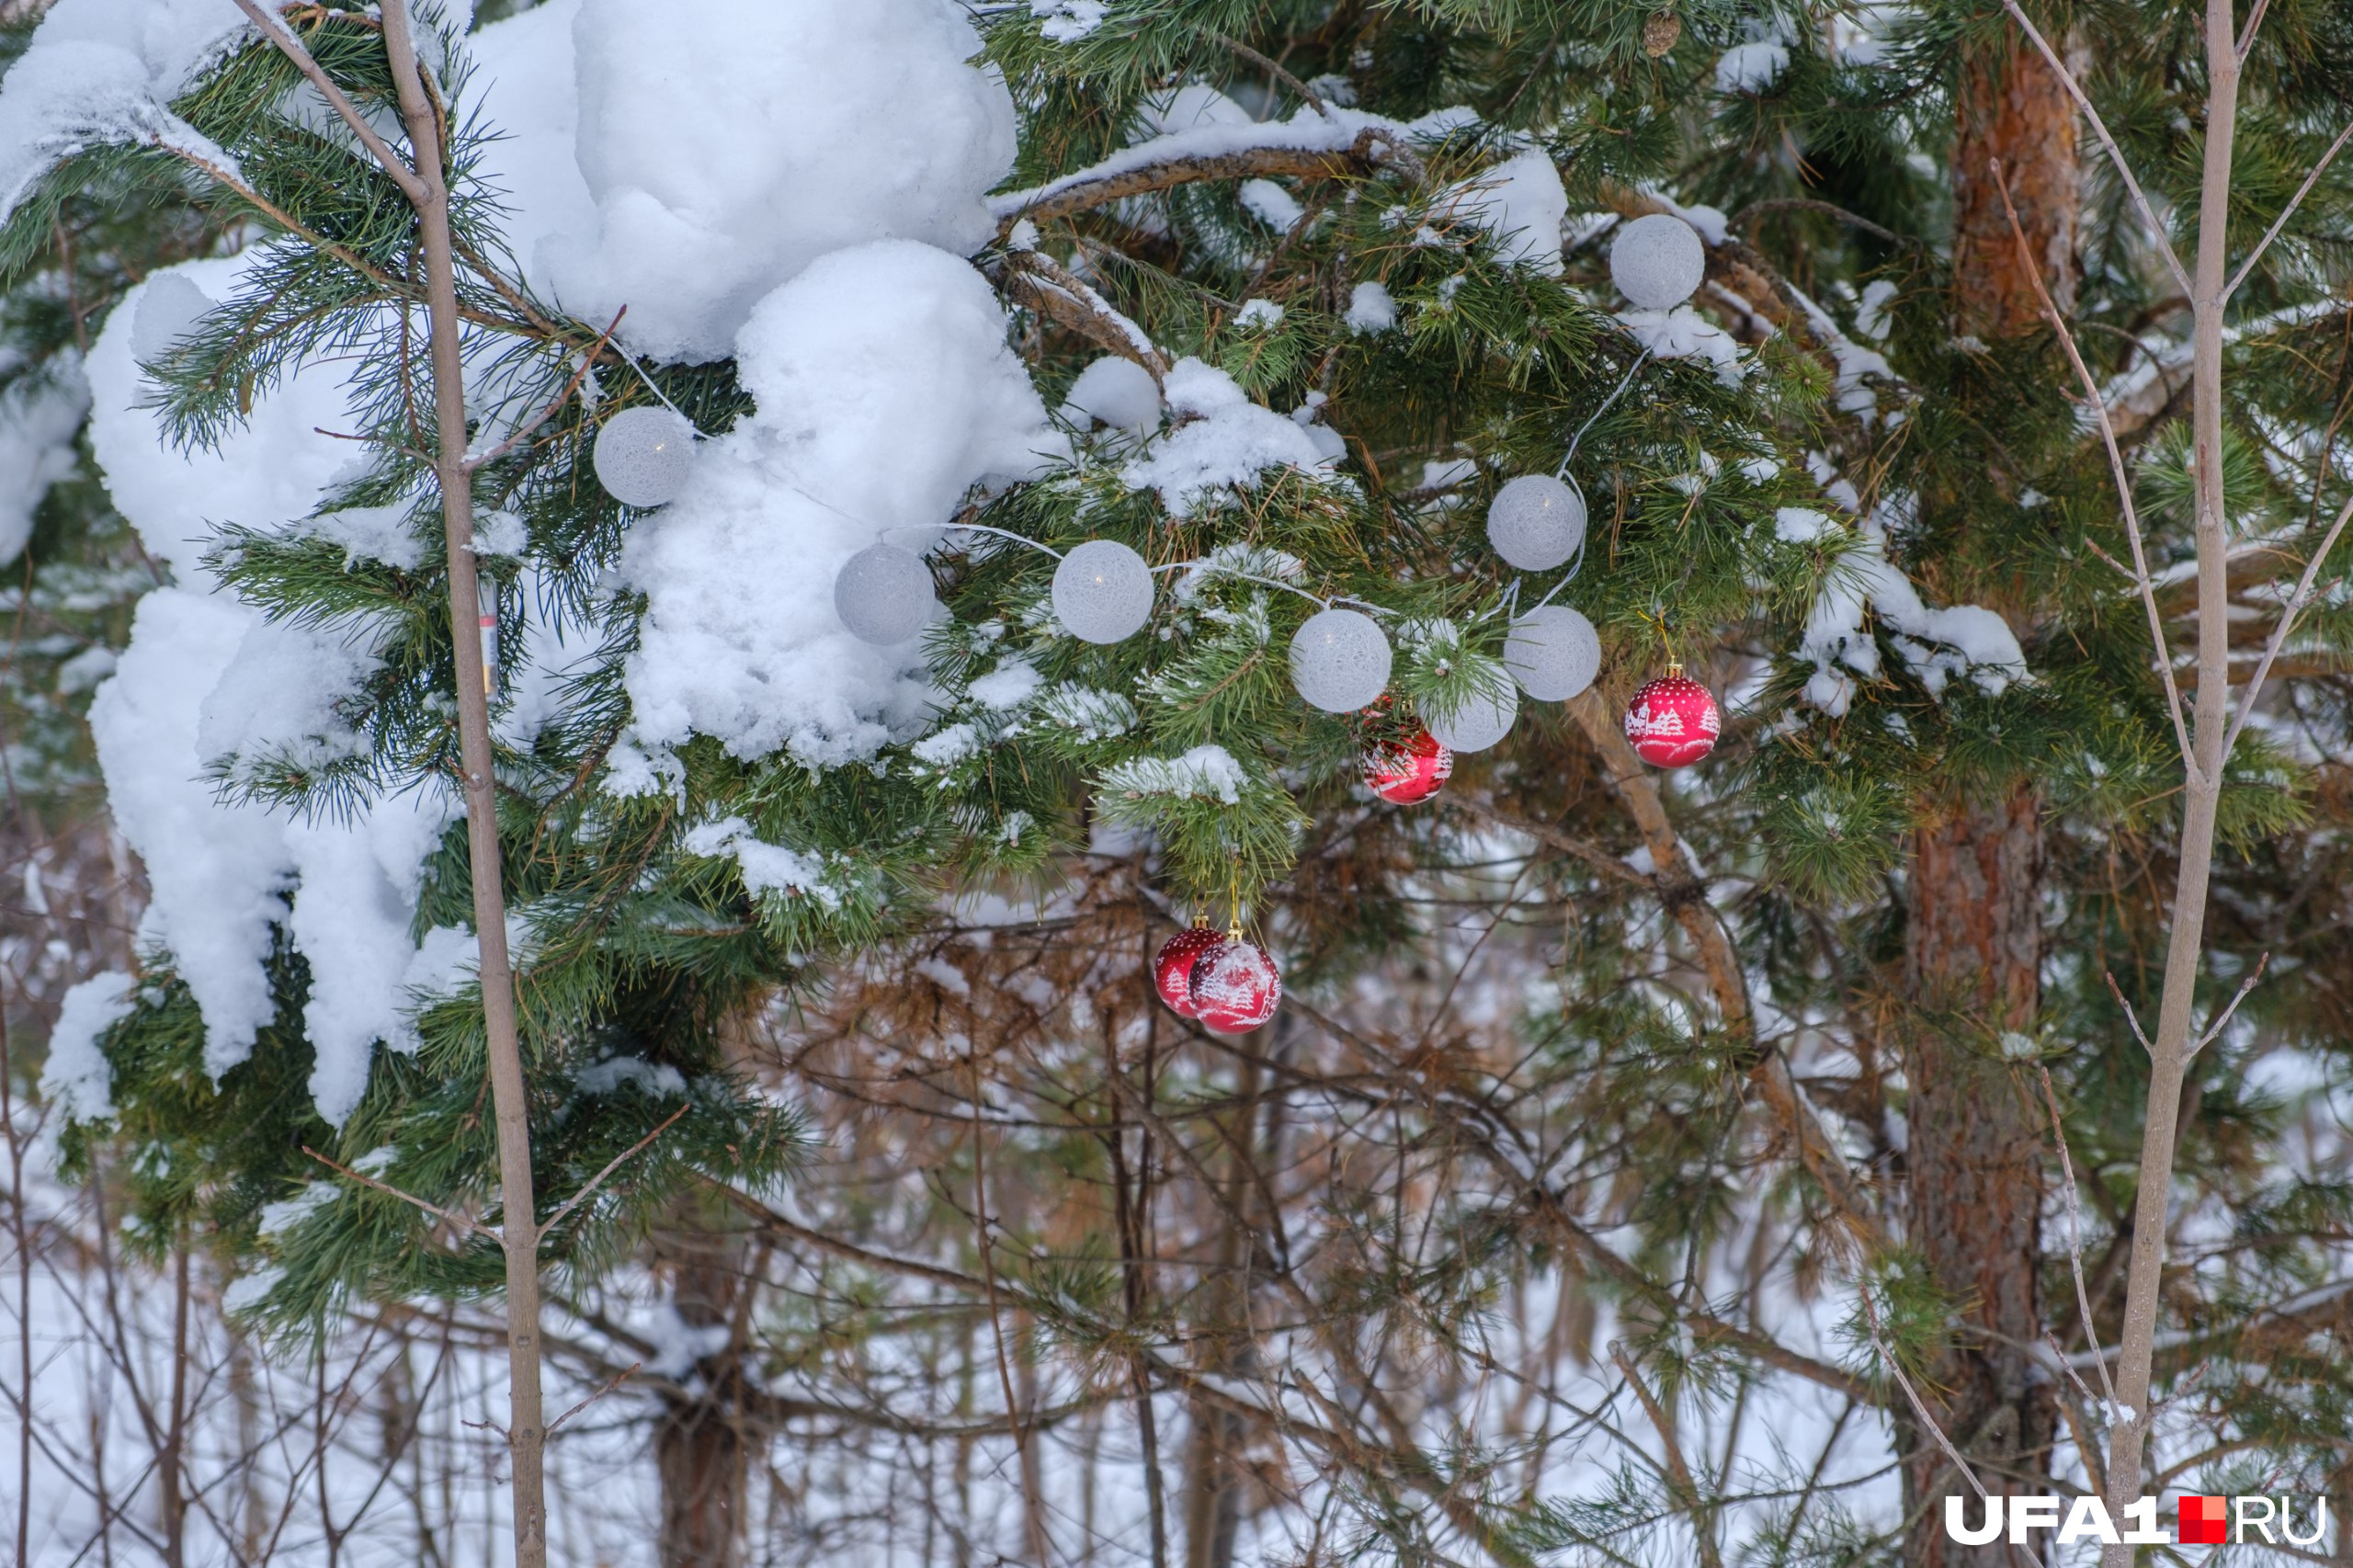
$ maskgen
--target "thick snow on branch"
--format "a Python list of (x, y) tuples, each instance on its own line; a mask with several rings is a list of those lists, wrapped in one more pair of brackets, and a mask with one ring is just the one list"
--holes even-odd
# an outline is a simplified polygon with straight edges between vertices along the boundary
[[(702, 733), (745, 759), (782, 749), (815, 767), (852, 763), (923, 727), (927, 693), (918, 645), (880, 650), (853, 638), (833, 612), (833, 582), (841, 565), (885, 528), (943, 526), (974, 481), (1026, 475), (1065, 447), (1005, 339), (1004, 314), (982, 277), (959, 256), (911, 242), (885, 242), (830, 255), (760, 304), (736, 341), (739, 374), (759, 403), (756, 415), (702, 450), (686, 493), (632, 532), (621, 574), (648, 597), (640, 645), (627, 674), (636, 721), (615, 763), (615, 788), (654, 792), (672, 775), (661, 753)], [(892, 541), (921, 549), (924, 536), (910, 530)]]
[[(1813, 608), (1798, 653), (1816, 666), (1804, 692), (1807, 703), (1836, 718), (1848, 710), (1858, 679), (1873, 680), (1881, 673), (1881, 651), (1869, 621), (1873, 614), (1888, 629), (1895, 653), (1934, 695), (1940, 695), (1953, 678), (1965, 676), (1988, 695), (1997, 695), (2028, 673), (2022, 649), (2009, 625), (1995, 611), (1978, 606), (1929, 607), (1908, 578), (1887, 559), (1884, 527), (1877, 511), (1857, 523), (1858, 545), (1841, 556)], [(1789, 506), (1777, 517), (1777, 536), (1785, 542), (1806, 542), (1836, 532), (1839, 525), (1824, 514)]]
[(1252, 402), (1232, 377), (1197, 358), (1187, 358), (1170, 369), (1165, 389), (1169, 407), (1183, 422), (1124, 470), (1121, 477), (1131, 489), (1156, 488), (1172, 515), (1187, 517), (1224, 492), (1256, 487), (1264, 470), (1285, 465), (1324, 478), (1333, 472), (1335, 456), (1306, 425)]
[[(1344, 157), (1364, 145), (1404, 149), (1414, 142), (1438, 139), (1476, 119), (1471, 110), (1457, 108), (1439, 110), (1407, 122), (1348, 108), (1331, 107), (1321, 112), (1304, 108), (1285, 120), (1259, 122), (1202, 108), (1186, 123), (1140, 141), (1092, 165), (1040, 186), (988, 198), (990, 210), (1000, 222), (1051, 206), (1073, 194), (1167, 165), (1222, 162), (1264, 152)], [(1188, 100), (1179, 96), (1176, 114), (1162, 111), (1163, 122), (1178, 119)], [(1182, 91), (1204, 95), (1209, 89), (1188, 88)]]
[(0, 220), (14, 212), (40, 179), (64, 160), (92, 147), (114, 143), (158, 143), (183, 150), (223, 169), (235, 168), (229, 155), (170, 111), (168, 105), (246, 27), (244, 16), (224, 0), (59, 0), (44, 17), (31, 42), (0, 84)]
[[(889, 524), (943, 525), (972, 482), (1029, 472), (1061, 440), (1005, 341), (1005, 312), (963, 256), (995, 230), (983, 195), (1011, 165), (1013, 108), (963, 12), (946, 0), (552, 0), (470, 37), (475, 110), (500, 132), (484, 159), (527, 281), (575, 315), (606, 320), (626, 303), (629, 347), (659, 357), (701, 360), (733, 353), (759, 412), (702, 451), (688, 494), (636, 528), (620, 575), (650, 603), (628, 677), (636, 725), (615, 755), (615, 784), (657, 784), (668, 746), (704, 732), (745, 757), (782, 748), (820, 765), (854, 759), (924, 721), (926, 685), (910, 652), (869, 649), (838, 626), (829, 593), (836, 566)], [(357, 558), (422, 560), (395, 511), (319, 513), (360, 454), (320, 431), (356, 428), (347, 364), (322, 360), (277, 385), (211, 451), (166, 447), (140, 369), (240, 283), (244, 257), (193, 262), (151, 278), (113, 312), (89, 359), (92, 442), (116, 502), (175, 579), (142, 600), (121, 665), (94, 700), (93, 727), (119, 824), (146, 864), (153, 893), (142, 937), (167, 949), (201, 1009), (213, 1074), (243, 1062), (275, 1007), (263, 965), (281, 929), (311, 962), (305, 1028), (318, 1057), (311, 1089), (324, 1116), (340, 1122), (359, 1103), (375, 1047), (413, 1048), (417, 1000), (466, 982), (464, 932), (410, 933), (424, 858), (456, 817), (453, 800), (429, 790), (313, 823), (222, 799), (207, 773), (222, 759), (327, 763), (365, 750), (341, 711), (376, 661), (364, 635), (268, 621), (221, 586), (202, 561), (222, 523), (326, 538)], [(37, 35), (45, 70), (14, 69), (0, 86), (0, 172), (22, 188), (80, 113), (92, 134), (140, 139), (243, 20), (226, 0), (61, 0)], [(526, 743), (577, 649), (534, 625), (500, 733)], [(792, 882), (751, 845), (747, 876)], [(103, 1104), (105, 1084), (83, 1072), (76, 1103)], [(69, 105), (46, 83), (81, 86)]]

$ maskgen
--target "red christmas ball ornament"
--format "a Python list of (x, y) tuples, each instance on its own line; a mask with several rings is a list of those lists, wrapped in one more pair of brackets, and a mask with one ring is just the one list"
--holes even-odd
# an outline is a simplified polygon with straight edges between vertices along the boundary
[(1381, 739), (1368, 747), (1363, 757), (1363, 778), (1369, 789), (1382, 800), (1398, 804), (1415, 804), (1432, 798), (1449, 779), (1454, 764), (1453, 753), (1423, 729), (1418, 728), (1403, 739)]
[(1225, 936), (1207, 925), (1198, 925), (1177, 934), (1162, 946), (1154, 962), (1154, 977), (1156, 993), (1165, 1004), (1181, 1017), (1191, 1018), (1197, 1015), (1192, 991), (1193, 971), (1204, 956), (1226, 943)]
[(1244, 1033), (1265, 1024), (1275, 1013), (1281, 996), (1280, 975), (1272, 959), (1264, 949), (1240, 937), (1238, 930), (1195, 963), (1190, 982), (1193, 1016), (1209, 1029), (1226, 1034)]
[(1643, 761), (1665, 769), (1690, 766), (1711, 754), (1722, 729), (1718, 702), (1703, 685), (1684, 676), (1680, 664), (1669, 664), (1667, 676), (1644, 685), (1630, 701), (1624, 719), (1624, 733)]

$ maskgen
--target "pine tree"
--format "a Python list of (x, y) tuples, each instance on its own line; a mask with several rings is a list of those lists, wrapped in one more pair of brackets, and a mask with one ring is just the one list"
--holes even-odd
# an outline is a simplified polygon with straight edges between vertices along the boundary
[[(1241, 1494), (1225, 1469), (1263, 1412), (1232, 1403), (1279, 1337), (1253, 1317), (1370, 1325), (1471, 1363), (1488, 1302), (1538, 1268), (1571, 1260), (1621, 1322), (1620, 1376), (1671, 1461), (1597, 1503), (1512, 1494), (1491, 1430), (1451, 1413), (1436, 1442), (1394, 1413), (1348, 1331), (1298, 1348), (1341, 1395), (1302, 1442), (1347, 1478), (1339, 1487), (1365, 1542), (1404, 1559), (1474, 1550), (1502, 1562), (1640, 1547), (1666, 1518), (1699, 1561), (1980, 1562), (1943, 1535), (1948, 1443), (1995, 1490), (2097, 1489), (2112, 1437), (2137, 1444), (2145, 1413), (2053, 1377), (2044, 1338), (2112, 1343), (2123, 1319), (2147, 1066), (2124, 1013), (2157, 994), (2156, 933), (2186, 843), (2171, 801), (2181, 782), (2135, 585), (2119, 575), (2116, 481), (2081, 418), (2045, 294), (2114, 398), (2158, 610), (2178, 621), (2220, 608), (2186, 586), (2201, 488), (2228, 496), (2239, 542), (2229, 590), (2271, 626), (2333, 517), (2341, 420), (2346, 175), (2316, 183), (2236, 303), (2221, 438), (2193, 437), (2184, 303), (2075, 109), (2018, 23), (1997, 10), (1938, 7), (1864, 26), (1832, 11), (1527, 6), (1437, 0), (1414, 7), (1171, 1), (1009, 6), (982, 19), (1020, 114), (1017, 158), (972, 261), (1063, 440), (1035, 472), (972, 489), (919, 527), (944, 614), (924, 633), (931, 707), (848, 761), (703, 728), (664, 751), (639, 744), (631, 663), (663, 630), (643, 588), (615, 591), (607, 574), (661, 515), (620, 505), (595, 477), (598, 429), (631, 409), (671, 408), (745, 450), (776, 387), (770, 361), (642, 351), (630, 321), (568, 316), (505, 241), (500, 195), (478, 175), (501, 130), (495, 81), (476, 82), (454, 29), (426, 49), (447, 142), (483, 562), (499, 589), (499, 703), (545, 701), (540, 648), (596, 650), (549, 680), (555, 717), (501, 730), (502, 879), (524, 927), (517, 994), (531, 1094), (533, 1187), (551, 1207), (592, 1186), (540, 1261), (560, 1299), (714, 1187), (761, 1210), (799, 1137), (722, 1051), (728, 1030), (783, 995), (821, 1019), (920, 1041), (949, 1014), (959, 1048), (908, 1062), (966, 1098), (974, 1245), (956, 1267), (1145, 1397), (1185, 1390), (1194, 1422), (1181, 1502), (1152, 1494), (1154, 1553), (1222, 1563)], [(182, 439), (217, 441), (309, 360), (357, 365), (361, 461), (309, 525), (229, 518), (205, 557), (221, 585), (275, 620), (363, 635), (372, 662), (335, 716), (361, 742), (338, 752), (312, 738), (220, 759), (228, 797), (333, 822), (438, 790), (461, 773), (451, 706), (462, 663), (420, 411), (423, 274), (415, 214), (357, 138), (311, 112), (286, 53), (243, 37), (171, 103), (192, 136), (78, 153), (51, 174), (8, 227), (18, 269), (33, 265), (52, 215), (92, 190), (142, 188), (252, 227), (251, 266), (147, 367)], [(199, 1228), (229, 1255), (268, 1259), (253, 1306), (274, 1323), (362, 1296), (487, 1294), (504, 1282), (493, 1246), (480, 991), (460, 983), (415, 1016), (419, 1049), (376, 1051), (363, 1097), (338, 1126), (304, 1091), (313, 975), (290, 926), (270, 961), (274, 1017), (241, 1063), (210, 1073), (204, 1007), (165, 950), (105, 1037), (113, 1107), (68, 1141), (95, 1158), (103, 1136), (140, 1152), (131, 1167), (143, 1236)], [(2344, 709), (2332, 676), (2347, 630), (2335, 590), (2297, 624), (2286, 673), (2300, 677), (2247, 725), (2216, 802), (2218, 919), (2278, 956), (2234, 1029), (2192, 1064), (2180, 1186), (2245, 1244), (2160, 1310), (2207, 1357), (2206, 1382), (2184, 1396), (2309, 1489), (2338, 1465), (2326, 1439), (2347, 1391), (2336, 1364), (2280, 1354), (2269, 1332), (2320, 1332), (2344, 1194), (2259, 1156), (2295, 1108), (2265, 1097), (2268, 1050), (2339, 1051), (2330, 920)], [(1389, 1240), (1408, 1198), (1353, 1187), (1324, 1218), (1353, 1263), (1293, 1269), (1279, 1203), (1245, 1194), (1258, 1101), (1295, 1068), (1264, 1040), (1230, 1051), (1193, 1031), (1156, 1059), (1136, 960), (1196, 914), (1268, 943), (1300, 1011), (1363, 1055), (1399, 1146), (1461, 1150), (1413, 1270)], [(1586, 559), (1559, 600), (1587, 615), (1606, 650), (1596, 687), (1563, 705), (1520, 701), (1509, 738), (1461, 763), (1434, 814), (1415, 818), (1366, 798), (1368, 746), (1507, 693), (1510, 613), (1553, 586), (1497, 559), (1482, 528), (1502, 483), (1566, 466), (1592, 511)], [(1574, 938), (1559, 954), (1511, 939), (1518, 960), (1556, 967), (1521, 1063), (1379, 1056), (1370, 1035), (1336, 1033), (1360, 979), (1464, 959), (1427, 926), (1431, 889), (1493, 909), (1520, 906), (1480, 875), (1500, 840)], [(1904, 1472), (1904, 1518), (1868, 1520), (1830, 1502), (1744, 1514), (1723, 1477), (1683, 1469), (1678, 1412), (1793, 1376), (1888, 1413)], [(2097, 108), (2167, 212), (2195, 212), (2199, 169), (2180, 154), (2210, 102), (2194, 28), (2162, 6), (2042, 17), (2081, 59)], [(2243, 257), (2327, 147), (2344, 107), (2341, 17), (2295, 10), (2256, 30), (2239, 111)], [(1037, 1006), (1004, 989), (953, 999), (915, 977), (943, 899), (1055, 887), (1095, 864), (1055, 972), (1106, 1003)], [(1284, 650), (1307, 616), (1331, 604), (1370, 609), (1396, 660), (1376, 712), (1327, 714), (1299, 700)], [(1670, 657), (1735, 699), (1730, 733), (1699, 771), (1649, 773), (1619, 727), (1624, 699)], [(1165, 569), (1145, 634), (1104, 645), (1074, 637), (1053, 610), (1054, 552), (1112, 539)], [(1706, 240), (1708, 280), (1689, 311), (1619, 313), (1605, 259), (1625, 219), (1682, 212)], [(995, 1233), (982, 1151), (1059, 1171), (1091, 1220), (1084, 1265)], [(1849, 1320), (1846, 1361), (1793, 1347), (1711, 1263), (1784, 1238), (1793, 1290), (1827, 1293)], [(392, 59), (373, 12), (335, 4), (285, 11), (304, 50), (364, 111), (398, 108)], [(1138, 1253), (1156, 1158), (1218, 1233), (1198, 1297), (1162, 1295)], [(1040, 1103), (1101, 1131), (1020, 1151), (981, 1131), (1013, 1076), (985, 1039), (1054, 1058)], [(465, 927), (474, 905), (460, 824), (426, 859), (412, 935)], [(2079, 1314), (2068, 1235), (2050, 1233), (2055, 1119), (2082, 1180), (2090, 1306)], [(402, 539), (355, 552), (332, 521), (360, 507), (393, 507)], [(2206, 964), (2215, 1005), (2250, 971), (2221, 949)]]

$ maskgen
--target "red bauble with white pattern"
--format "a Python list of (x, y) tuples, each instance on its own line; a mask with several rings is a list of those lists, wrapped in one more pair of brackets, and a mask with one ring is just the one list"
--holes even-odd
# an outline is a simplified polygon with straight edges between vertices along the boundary
[(1191, 988), (1193, 971), (1202, 958), (1225, 943), (1227, 937), (1214, 928), (1198, 925), (1177, 934), (1161, 947), (1154, 963), (1154, 977), (1156, 992), (1165, 1004), (1180, 1016), (1189, 1018), (1197, 1016)]
[(1247, 940), (1226, 939), (1197, 962), (1190, 977), (1193, 1015), (1206, 1028), (1223, 1034), (1241, 1034), (1262, 1026), (1273, 1016), (1280, 1001), (1281, 986), (1278, 968), (1267, 951)]
[(1670, 665), (1668, 676), (1644, 685), (1630, 701), (1624, 719), (1624, 733), (1639, 756), (1648, 763), (1666, 769), (1690, 766), (1711, 754), (1722, 727), (1716, 699), (1703, 685), (1684, 676), (1680, 665)]
[(1379, 739), (1367, 748), (1363, 757), (1363, 778), (1373, 793), (1391, 803), (1412, 804), (1425, 801), (1438, 792), (1450, 777), (1454, 763), (1454, 754), (1423, 729), (1415, 729), (1408, 737)]

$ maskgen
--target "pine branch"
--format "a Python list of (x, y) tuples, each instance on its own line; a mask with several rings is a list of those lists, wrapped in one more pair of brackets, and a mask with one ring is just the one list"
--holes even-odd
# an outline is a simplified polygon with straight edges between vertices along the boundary
[(2148, 566), (2142, 528), (2132, 496), (2132, 489), (2103, 396), (2052, 298), (2012, 203), (2004, 171), (1996, 159), (1990, 168), (2026, 271), (2045, 318), (2076, 373), (2094, 414), (2107, 452), (2131, 552), (2133, 579), (2144, 608), (2180, 758), (2189, 778), (2198, 778), (2200, 769), (2185, 719), (2185, 706), (2175, 676), (2173, 658)]

